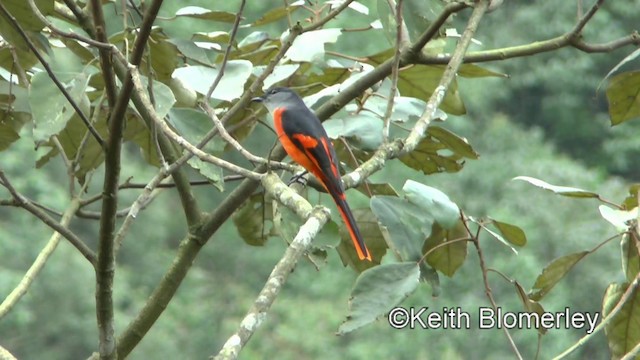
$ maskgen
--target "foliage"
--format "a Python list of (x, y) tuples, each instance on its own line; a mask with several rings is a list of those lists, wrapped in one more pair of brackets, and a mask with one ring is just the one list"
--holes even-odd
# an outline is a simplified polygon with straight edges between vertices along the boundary
[[(569, 307), (574, 312), (599, 312), (612, 356), (636, 355), (639, 336), (632, 324), (640, 265), (637, 222), (638, 187), (608, 183), (541, 144), (537, 131), (523, 132), (475, 98), (501, 105), (513, 117), (523, 94), (541, 104), (544, 91), (534, 91), (550, 72), (525, 73), (513, 58), (542, 69), (534, 54), (546, 52), (550, 68), (571, 66), (557, 48), (570, 47), (588, 52), (607, 52), (639, 43), (637, 33), (594, 34), (591, 22), (620, 10), (619, 4), (604, 12), (602, 0), (581, 12), (578, 21), (568, 19), (527, 45), (466, 51), (475, 36), (500, 39), (509, 31), (475, 32), (489, 3), (424, 2), (376, 1), (285, 2), (285, 6), (239, 1), (212, 6), (207, 2), (87, 2), (43, 0), (0, 2), (0, 184), (5, 189), (0, 200), (0, 256), (7, 271), (0, 274), (0, 291), (10, 294), (0, 307), (2, 346), (23, 357), (73, 357), (83, 353), (100, 359), (200, 357), (218, 352), (217, 358), (235, 358), (244, 347), (247, 357), (300, 358), (300, 352), (286, 353), (280, 343), (302, 348), (309, 356), (393, 357), (401, 352), (386, 339), (396, 338), (407, 358), (431, 358), (434, 353), (414, 344), (420, 331), (394, 331), (385, 319), (393, 307), (444, 309), (458, 308), (473, 313), (479, 303), (505, 311), (542, 315)], [(322, 192), (283, 184), (273, 171), (295, 172), (267, 126), (262, 126), (263, 110), (249, 104), (250, 98), (275, 85), (293, 87), (324, 122), (342, 163), (345, 186), (359, 189), (348, 197), (374, 259), (372, 263), (358, 260), (347, 231), (311, 204), (332, 204)], [(547, 329), (536, 327), (527, 331), (493, 330), (469, 340), (466, 330), (428, 329), (429, 350), (447, 357), (466, 357), (473, 350), (496, 356), (552, 356), (569, 347), (562, 357), (585, 343), (551, 337)], [(639, 116), (637, 71), (619, 71), (637, 60), (637, 51), (610, 67), (605, 88), (612, 125), (627, 125)], [(529, 115), (557, 119), (559, 133), (578, 127), (569, 118), (580, 98), (552, 99)], [(513, 2), (486, 15), (511, 14), (530, 22), (567, 6), (548, 2), (537, 11), (514, 10)], [(39, 252), (47, 225), (68, 239), (50, 258)], [(614, 281), (619, 271), (606, 244), (620, 239), (623, 282)], [(596, 330), (579, 351), (605, 356)], [(303, 336), (312, 327), (341, 334), (340, 340)], [(501, 72), (473, 63), (503, 59)], [(571, 65), (583, 66), (590, 56), (573, 51)], [(29, 263), (45, 266), (39, 274), (22, 277)], [(594, 91), (573, 77), (568, 90)], [(522, 77), (507, 90), (504, 71)], [(604, 265), (600, 273), (580, 265), (590, 261)], [(478, 88), (497, 82), (503, 86), (490, 94)], [(605, 293), (601, 305), (592, 303), (595, 288)], [(594, 189), (602, 183), (618, 192), (611, 195)], [(342, 300), (342, 326), (336, 312), (336, 296)], [(629, 137), (625, 144), (608, 151), (638, 147)], [(573, 215), (586, 207), (591, 211), (585, 218)], [(459, 118), (485, 118), (485, 125)], [(580, 117), (598, 117), (583, 107)], [(615, 226), (614, 236), (602, 225), (607, 222)], [(346, 291), (352, 281), (354, 285), (348, 302)], [(586, 205), (569, 205), (570, 201), (590, 202)], [(570, 154), (582, 148), (569, 144)], [(71, 223), (61, 215), (71, 211)]]

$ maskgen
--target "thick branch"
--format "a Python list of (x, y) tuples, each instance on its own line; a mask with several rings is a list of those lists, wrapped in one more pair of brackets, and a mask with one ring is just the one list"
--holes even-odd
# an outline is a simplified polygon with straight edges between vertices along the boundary
[[(102, 216), (100, 222), (98, 260), (96, 268), (96, 306), (99, 334), (99, 351), (101, 359), (117, 359), (113, 303), (113, 282), (115, 271), (114, 235), (118, 198), (118, 190), (121, 160), (121, 147), (125, 115), (133, 88), (133, 82), (130, 75), (125, 81), (112, 109), (111, 115), (108, 121), (109, 125), (109, 137), (105, 151), (105, 170), (103, 190)], [(141, 61), (144, 47), (149, 37), (152, 25), (162, 4), (162, 0), (156, 0), (151, 3), (144, 16), (141, 27), (135, 42), (130, 62), (137, 67)], [(93, 1), (94, 19), (99, 40), (105, 42), (100, 38), (100, 34), (104, 29), (104, 22), (102, 16), (100, 1)], [(108, 66), (111, 75), (111, 60), (101, 58), (101, 66)], [(105, 81), (108, 73), (104, 73)]]

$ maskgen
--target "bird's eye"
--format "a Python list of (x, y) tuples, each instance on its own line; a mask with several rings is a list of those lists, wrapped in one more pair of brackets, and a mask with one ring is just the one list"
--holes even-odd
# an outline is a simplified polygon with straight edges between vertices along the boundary
[(271, 89), (269, 92), (269, 94), (275, 94), (277, 91), (277, 89)]

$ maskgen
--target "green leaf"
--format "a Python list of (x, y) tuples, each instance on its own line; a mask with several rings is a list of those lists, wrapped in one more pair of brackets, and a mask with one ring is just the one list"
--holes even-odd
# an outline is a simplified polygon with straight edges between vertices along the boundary
[[(142, 158), (148, 163), (159, 168), (160, 164), (160, 159), (157, 152), (158, 147), (155, 136), (151, 133), (145, 123), (137, 116), (130, 115), (127, 119), (127, 123), (123, 135), (124, 140), (133, 142), (139, 147)], [(181, 151), (182, 149), (175, 148), (177, 151)]]
[(497, 233), (486, 227), (484, 223), (470, 217), (470, 220), (475, 222), (480, 225), (482, 229), (483, 229), (493, 237), (509, 248), (516, 254), (518, 254), (518, 251), (512, 246), (511, 246), (510, 242), (505, 239), (502, 235)]
[(583, 251), (563, 256), (554, 260), (544, 268), (541, 274), (537, 278), (533, 286), (532, 291), (537, 290), (529, 296), (532, 300), (537, 301), (541, 300), (579, 261), (589, 254), (589, 251)]
[(633, 209), (628, 211), (626, 210), (613, 209), (605, 205), (600, 205), (599, 210), (602, 217), (610, 223), (615, 226), (616, 230), (620, 232), (626, 231), (630, 226), (629, 222), (633, 220), (638, 218), (638, 207), (634, 207)]
[(629, 120), (640, 116), (640, 71), (632, 71), (618, 74), (612, 78), (606, 91), (607, 98), (609, 105), (609, 111), (612, 126), (617, 125)]
[[(272, 72), (264, 81), (262, 89), (265, 90), (269, 88), (275, 84), (279, 82), (289, 78), (299, 69), (300, 65), (298, 64), (286, 64), (282, 65), (279, 65), (274, 68)], [(265, 70), (266, 66), (256, 66), (253, 70), (254, 75), (258, 76), (260, 74)]]
[(420, 273), (417, 264), (413, 262), (382, 264), (363, 272), (357, 279), (351, 294), (349, 306), (349, 314), (338, 330), (339, 336), (348, 333), (372, 322), (398, 304), (413, 292), (419, 284), (418, 278)]
[[(529, 298), (524, 289), (517, 281), (512, 281), (516, 289), (516, 292), (521, 301), (526, 312), (531, 313), (537, 313), (540, 317), (545, 313), (544, 309), (540, 303)], [(547, 329), (543, 327), (540, 327), (536, 330), (543, 336), (547, 331)]]
[(437, 189), (408, 179), (403, 186), (403, 190), (407, 199), (412, 203), (424, 210), (434, 218), (436, 222), (446, 229), (451, 229), (457, 224), (460, 217), (460, 211), (457, 205), (449, 199), (448, 195)]
[(441, 155), (440, 152), (446, 149), (446, 145), (438, 141), (429, 135), (421, 140), (413, 151), (400, 157), (400, 161), (412, 168), (420, 171), (427, 175), (440, 172), (456, 172), (462, 169), (464, 162), (461, 160), (461, 156), (456, 154), (450, 155)]
[(20, 138), (18, 133), (9, 125), (5, 123), (0, 122), (0, 151), (7, 149), (11, 144)]
[(421, 248), (424, 241), (430, 234), (433, 220), (430, 216), (426, 216), (420, 208), (404, 199), (388, 196), (374, 196), (371, 200), (371, 208), (381, 225), (385, 227), (388, 234), (387, 241), (390, 249), (403, 261), (418, 261), (422, 256)]
[(621, 250), (622, 256), (621, 256), (623, 272), (625, 273), (626, 279), (630, 282), (634, 280), (640, 270), (640, 254), (637, 242), (626, 232), (622, 237), (621, 246)]
[(525, 246), (527, 241), (526, 236), (523, 230), (517, 226), (491, 219), (493, 223), (500, 232), (506, 241), (514, 245), (519, 246)]
[(271, 213), (270, 204), (265, 204), (264, 193), (260, 192), (252, 195), (232, 216), (232, 220), (239, 234), (248, 245), (257, 246), (263, 246), (266, 242), (270, 233), (265, 226), (267, 219), (271, 217)]
[(559, 195), (570, 197), (581, 198), (597, 198), (600, 196), (596, 193), (577, 188), (561, 186), (552, 185), (538, 179), (526, 176), (518, 176), (512, 179), (515, 180), (519, 180), (528, 182), (533, 185), (541, 188), (547, 190), (551, 191)]
[[(74, 114), (65, 127), (58, 135), (58, 139), (60, 142), (68, 159), (80, 159), (75, 169), (74, 176), (82, 181), (87, 172), (95, 169), (103, 163), (104, 159), (104, 154), (103, 149), (94, 137), (88, 134), (88, 130), (84, 123), (77, 114)], [(98, 114), (94, 114), (92, 117), (94, 121), (93, 125), (104, 140), (108, 137), (107, 120), (108, 113), (105, 111)], [(85, 98), (79, 104), (84, 113), (89, 113), (90, 107), (89, 100)], [(53, 147), (53, 143), (49, 146)]]
[[(622, 307), (618, 313), (606, 324), (604, 328), (612, 358), (619, 359), (632, 350), (640, 341), (640, 312), (638, 306), (640, 298), (637, 286), (632, 292), (626, 303)], [(620, 284), (612, 283), (607, 289), (603, 299), (602, 316), (607, 317), (611, 312), (627, 290), (629, 283)]]
[(444, 145), (450, 150), (459, 156), (471, 159), (477, 159), (479, 155), (471, 146), (465, 138), (460, 137), (452, 132), (444, 128), (436, 126), (428, 126), (427, 133)]
[[(179, 52), (177, 46), (164, 34), (160, 28), (152, 30), (148, 44), (150, 55), (144, 58), (145, 64), (149, 59), (154, 72), (155, 78), (161, 81), (168, 81), (181, 60), (179, 56)], [(143, 65), (141, 68), (146, 69)]]
[[(34, 122), (33, 137), (36, 142), (46, 141), (53, 135), (57, 134), (64, 128), (75, 112), (71, 105), (45, 72), (41, 72), (33, 75), (29, 91), (29, 101), (32, 112)], [(63, 84), (65, 88), (73, 100), (78, 104), (86, 97), (85, 91), (90, 77), (84, 73), (79, 73), (71, 80)]]
[[(231, 101), (240, 97), (244, 92), (244, 85), (251, 74), (253, 66), (250, 61), (242, 60), (230, 60), (227, 64), (222, 78), (211, 97), (217, 99), (225, 101)], [(199, 65), (179, 68), (174, 71), (173, 76), (176, 77), (192, 89), (201, 94), (206, 95), (208, 91), (219, 71), (218, 69), (208, 67)]]
[(459, 241), (451, 242), (452, 240), (463, 239), (467, 237), (466, 230), (461, 222), (457, 221), (456, 226), (448, 230), (441, 227), (438, 223), (434, 223), (432, 229), (431, 234), (424, 243), (423, 249), (423, 253), (428, 254), (426, 258), (428, 264), (448, 277), (452, 277), (464, 262), (467, 255), (467, 241)]
[(332, 140), (341, 137), (347, 138), (351, 144), (362, 150), (368, 151), (377, 149), (382, 143), (382, 133), (383, 123), (381, 119), (366, 113), (361, 113), (353, 116), (349, 116), (347, 119), (333, 118), (322, 123), (328, 135)]
[(209, 20), (228, 23), (232, 23), (235, 21), (236, 15), (233, 13), (222, 11), (214, 11), (204, 8), (196, 6), (189, 6), (178, 9), (175, 14), (176, 17), (186, 17)]
[(294, 62), (320, 62), (324, 57), (326, 43), (335, 43), (338, 37), (342, 34), (342, 30), (337, 28), (326, 28), (328, 29), (323, 29), (306, 32), (298, 36), (294, 41), (290, 48), (284, 58)]
[[(439, 83), (445, 68), (445, 65), (415, 65), (405, 68), (399, 72), (398, 88), (403, 96), (416, 98), (427, 102)], [(440, 107), (444, 111), (453, 115), (462, 115), (467, 112), (458, 90), (457, 80), (454, 79), (449, 88)], [(382, 64), (385, 61), (393, 54), (394, 49), (392, 48), (372, 56), (368, 57), (368, 63), (375, 66)]]
[(289, 4), (288, 6), (275, 8), (266, 12), (260, 18), (253, 22), (250, 26), (252, 27), (259, 26), (271, 23), (279, 20), (287, 16), (295, 11), (301, 7), (301, 4)]
[[(152, 90), (153, 88), (154, 105), (156, 113), (159, 118), (164, 118), (169, 112), (172, 108), (176, 101), (176, 100), (172, 91), (168, 86), (161, 82), (153, 80)], [(141, 81), (145, 88), (148, 88), (148, 78), (145, 76), (141, 76)]]

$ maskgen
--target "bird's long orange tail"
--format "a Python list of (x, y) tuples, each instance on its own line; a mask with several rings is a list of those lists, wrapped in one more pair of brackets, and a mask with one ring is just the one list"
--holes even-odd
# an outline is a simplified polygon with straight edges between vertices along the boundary
[(339, 194), (331, 194), (346, 225), (349, 233), (354, 244), (357, 253), (360, 260), (366, 259), (370, 261), (372, 260), (371, 255), (365, 244), (361, 234), (345, 197), (344, 193)]

